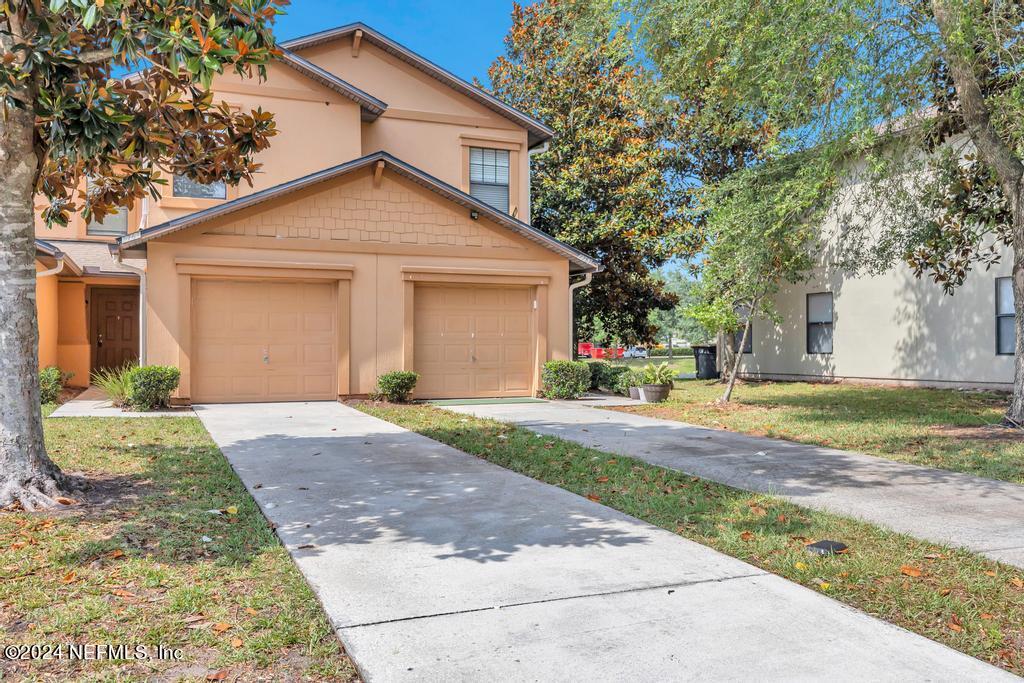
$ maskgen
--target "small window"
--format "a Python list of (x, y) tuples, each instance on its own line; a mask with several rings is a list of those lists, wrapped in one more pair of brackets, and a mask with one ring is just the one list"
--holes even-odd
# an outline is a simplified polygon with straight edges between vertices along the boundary
[[(754, 330), (753, 324), (751, 322), (750, 325), (745, 342), (742, 349), (742, 354), (752, 354), (752, 342)], [(740, 344), (743, 339), (744, 327), (740, 327), (733, 335), (732, 349), (734, 353), (739, 353)]]
[[(92, 220), (87, 225), (87, 234), (94, 236), (122, 236), (127, 234), (128, 230), (128, 223), (129, 211), (127, 207), (119, 207), (114, 213), (106, 215), (101, 221)], [(92, 188), (92, 181), (87, 178), (86, 183), (87, 192)]]
[(1016, 335), (1012, 278), (1008, 277), (996, 278), (996, 350), (998, 355), (1011, 355), (1015, 354)]
[(226, 199), (226, 186), (223, 181), (219, 181), (207, 184), (203, 184), (195, 181), (183, 175), (175, 174), (173, 180), (173, 196), (178, 197), (206, 199)]
[(831, 292), (807, 294), (807, 354), (831, 354), (833, 350), (833, 296)]
[(472, 147), (470, 151), (470, 194), (481, 201), (507, 214), (509, 210), (509, 152), (505, 150), (478, 148)]

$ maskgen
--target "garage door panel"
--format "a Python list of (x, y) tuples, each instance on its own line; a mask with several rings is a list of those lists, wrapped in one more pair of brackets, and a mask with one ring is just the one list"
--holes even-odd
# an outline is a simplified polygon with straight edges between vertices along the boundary
[(337, 308), (335, 300), (336, 285), (332, 283), (314, 283), (198, 280), (193, 285), (192, 400), (218, 402), (334, 399), (337, 395)]
[(415, 394), (420, 398), (439, 397), (529, 395), (532, 389), (534, 350), (536, 345), (533, 321), (533, 293), (530, 287), (498, 287), (417, 285), (414, 297), (414, 366), (420, 377)]

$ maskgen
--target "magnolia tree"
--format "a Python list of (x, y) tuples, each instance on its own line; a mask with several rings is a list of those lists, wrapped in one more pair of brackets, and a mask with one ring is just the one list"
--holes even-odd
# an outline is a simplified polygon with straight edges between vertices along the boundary
[(265, 77), (267, 64), (278, 55), (271, 26), (288, 0), (162, 0), (153, 3), (134, 0), (8, 0), (0, 5), (0, 277), (0, 507), (18, 504), (27, 509), (43, 508), (76, 485), (48, 459), (43, 440), (38, 377), (38, 333), (35, 303), (35, 204), (43, 203), (42, 223), (65, 225), (73, 213), (97, 220), (156, 192), (171, 174), (183, 174), (199, 182), (247, 182), (260, 165), (253, 160), (276, 132), (271, 114), (258, 110), (239, 113), (214, 100), (210, 87), (215, 75), (231, 71), (243, 77)]

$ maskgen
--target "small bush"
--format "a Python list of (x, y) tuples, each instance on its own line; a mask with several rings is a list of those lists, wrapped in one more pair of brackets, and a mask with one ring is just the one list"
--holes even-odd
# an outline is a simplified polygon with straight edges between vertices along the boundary
[(608, 371), (612, 366), (609, 362), (601, 360), (593, 361), (587, 363), (590, 374), (590, 390), (597, 390), (602, 386), (607, 384)]
[(555, 399), (575, 399), (580, 397), (589, 389), (591, 382), (591, 371), (587, 362), (562, 360), (553, 360), (545, 363), (542, 372), (543, 393), (545, 397)]
[(179, 369), (171, 366), (136, 366), (126, 370), (128, 389), (126, 404), (135, 409), (143, 411), (152, 410), (169, 405), (170, 395), (178, 386), (180, 375)]
[(414, 389), (419, 377), (417, 373), (409, 371), (392, 371), (380, 375), (377, 380), (377, 390), (372, 397), (379, 400), (385, 400), (395, 403), (407, 402)]
[(627, 368), (625, 372), (620, 373), (616, 379), (615, 385), (613, 389), (615, 392), (624, 396), (629, 396), (629, 387), (639, 387), (642, 382), (642, 373), (635, 369)]
[[(692, 357), (694, 354), (692, 347), (675, 347), (672, 351), (672, 357)], [(648, 355), (652, 357), (669, 357), (669, 349), (667, 348), (652, 348), (648, 350)]]
[(61, 391), (64, 385), (73, 375), (73, 373), (64, 373), (58, 366), (49, 366), (39, 372), (40, 394), (40, 400), (42, 404), (52, 403), (56, 403), (59, 399)]
[(129, 371), (135, 366), (128, 365), (115, 369), (105, 369), (94, 371), (91, 377), (91, 383), (103, 391), (114, 406), (123, 408), (127, 405), (129, 392)]

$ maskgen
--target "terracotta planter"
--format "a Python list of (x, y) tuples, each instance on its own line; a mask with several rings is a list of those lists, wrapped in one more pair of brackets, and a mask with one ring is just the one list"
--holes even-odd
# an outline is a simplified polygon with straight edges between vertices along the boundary
[(645, 384), (640, 387), (640, 397), (644, 402), (657, 403), (665, 401), (668, 397), (672, 387), (672, 384)]
[(629, 390), (629, 398), (636, 400), (641, 400), (640, 389), (639, 387), (629, 387), (628, 392)]

